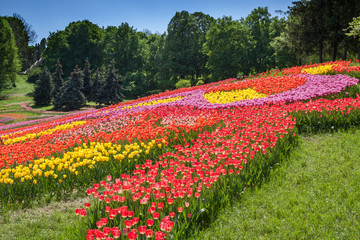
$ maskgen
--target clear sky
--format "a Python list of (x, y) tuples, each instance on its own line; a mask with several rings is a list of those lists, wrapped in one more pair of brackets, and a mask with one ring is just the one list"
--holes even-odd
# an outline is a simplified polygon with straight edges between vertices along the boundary
[(176, 12), (185, 10), (191, 13), (198, 11), (202, 12), (216, 18), (224, 16), (231, 16), (235, 19), (239, 19), (248, 15), (254, 8), (267, 6), (272, 16), (276, 16), (275, 10), (287, 11), (293, 0), (70, 0), (0, 0), (0, 16), (12, 16), (14, 12), (20, 14), (38, 35), (37, 42), (49, 36), (49, 32), (55, 32), (58, 30), (64, 30), (67, 25), (72, 22), (87, 19), (100, 27), (113, 26), (119, 26), (123, 21), (128, 23), (139, 31), (147, 29), (154, 33), (157, 32), (162, 33), (166, 31), (169, 22)]

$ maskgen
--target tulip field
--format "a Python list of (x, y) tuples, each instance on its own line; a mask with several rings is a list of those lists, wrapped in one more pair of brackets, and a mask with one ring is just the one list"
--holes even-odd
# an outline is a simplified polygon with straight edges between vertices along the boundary
[(26, 205), (34, 201), (61, 199), (76, 190), (83, 190), (93, 199), (78, 208), (73, 217), (78, 219), (80, 231), (75, 234), (79, 239), (131, 239), (185, 239), (214, 220), (222, 207), (228, 204), (246, 188), (254, 186), (261, 182), (273, 165), (279, 161), (297, 144), (298, 134), (330, 131), (358, 126), (360, 122), (360, 91), (359, 87), (360, 65), (355, 61), (338, 61), (282, 69), (236, 79), (230, 79), (194, 87), (178, 89), (99, 109), (49, 118), (45, 120), (40, 119), (0, 126), (0, 206)]

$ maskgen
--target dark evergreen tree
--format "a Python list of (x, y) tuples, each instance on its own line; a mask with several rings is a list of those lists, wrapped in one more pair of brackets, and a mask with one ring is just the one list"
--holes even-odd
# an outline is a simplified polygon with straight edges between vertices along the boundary
[(86, 58), (85, 63), (84, 72), (83, 70), (84, 75), (83, 82), (83, 92), (85, 96), (89, 101), (91, 97), (91, 75), (90, 64), (88, 60), (88, 58)]
[(63, 110), (67, 111), (79, 109), (85, 105), (86, 101), (85, 97), (81, 90), (80, 91), (82, 84), (83, 78), (83, 74), (81, 70), (79, 69), (77, 65), (76, 66), (73, 72), (71, 73), (70, 80), (66, 82), (61, 92), (55, 100), (54, 102), (55, 108), (59, 110)]
[(112, 61), (109, 65), (106, 78), (104, 83), (102, 87), (99, 90), (96, 101), (97, 102), (101, 104), (106, 104), (106, 105), (119, 103), (123, 100), (124, 96), (122, 93), (123, 89), (121, 85), (122, 81), (123, 81), (124, 77), (116, 75), (116, 71), (117, 71), (114, 66), (115, 66), (115, 62), (113, 59)]
[(64, 82), (62, 78), (63, 73), (62, 70), (62, 64), (61, 66), (60, 62), (58, 58), (56, 65), (56, 69), (53, 75), (53, 79), (54, 87), (52, 94), (54, 99), (57, 97), (60, 92), (62, 87), (63, 87), (63, 82)]
[(102, 73), (98, 68), (95, 74), (92, 79), (91, 90), (90, 100), (93, 101), (97, 102), (98, 96), (99, 91), (104, 84), (104, 78)]
[(50, 72), (48, 71), (46, 67), (45, 67), (39, 76), (39, 78), (36, 84), (33, 94), (34, 101), (36, 105), (50, 105), (52, 100), (52, 93), (53, 89), (52, 78)]

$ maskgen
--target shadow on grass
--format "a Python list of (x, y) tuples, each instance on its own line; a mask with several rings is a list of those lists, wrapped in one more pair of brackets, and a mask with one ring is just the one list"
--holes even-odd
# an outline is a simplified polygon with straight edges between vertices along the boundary
[(4, 100), (8, 100), (9, 98), (9, 96), (4, 94), (0, 94), (0, 101)]
[(52, 111), (56, 111), (53, 105), (39, 105), (35, 104), (33, 105), (29, 105), (30, 107), (36, 110)]

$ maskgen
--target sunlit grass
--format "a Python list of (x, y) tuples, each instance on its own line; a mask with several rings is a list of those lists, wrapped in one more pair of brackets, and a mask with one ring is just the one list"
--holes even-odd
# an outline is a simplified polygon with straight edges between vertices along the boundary
[(321, 134), (308, 137), (302, 137), (302, 141), (297, 149), (292, 152), (288, 160), (277, 166), (272, 172), (267, 182), (263, 183), (258, 189), (248, 190), (230, 207), (226, 208), (216, 221), (207, 230), (192, 239), (360, 239), (360, 130), (341, 132), (330, 134)]

